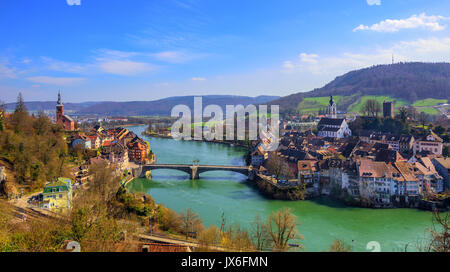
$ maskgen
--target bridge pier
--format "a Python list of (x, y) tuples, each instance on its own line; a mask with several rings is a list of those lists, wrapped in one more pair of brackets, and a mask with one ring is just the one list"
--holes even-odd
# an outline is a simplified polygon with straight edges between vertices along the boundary
[(142, 178), (142, 173), (143, 171), (142, 166), (140, 166), (136, 168), (132, 168), (132, 173), (133, 177), (138, 178)]
[(191, 171), (190, 175), (192, 180), (200, 179), (200, 176), (198, 171), (198, 167), (196, 166), (191, 166), (190, 169), (191, 169), (190, 173)]

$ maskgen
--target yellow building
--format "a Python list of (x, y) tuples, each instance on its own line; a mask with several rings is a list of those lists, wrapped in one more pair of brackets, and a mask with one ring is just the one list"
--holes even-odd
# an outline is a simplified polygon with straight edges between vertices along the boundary
[(72, 181), (68, 178), (58, 178), (56, 181), (46, 184), (43, 191), (43, 202), (42, 207), (51, 211), (56, 212), (64, 213), (70, 211), (71, 207), (72, 199)]

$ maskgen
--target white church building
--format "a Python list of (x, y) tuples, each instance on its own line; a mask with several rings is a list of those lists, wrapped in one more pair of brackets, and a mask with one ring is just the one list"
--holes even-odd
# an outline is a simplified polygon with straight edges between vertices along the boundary
[(337, 118), (337, 106), (333, 99), (331, 95), (330, 100), (328, 107), (328, 117), (321, 119), (318, 125), (318, 136), (324, 137), (339, 138), (343, 138), (348, 137), (352, 135), (352, 133), (345, 119), (343, 118)]

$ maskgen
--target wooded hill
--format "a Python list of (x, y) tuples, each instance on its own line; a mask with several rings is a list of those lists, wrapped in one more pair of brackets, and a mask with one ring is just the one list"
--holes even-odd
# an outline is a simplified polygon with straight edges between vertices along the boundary
[(295, 110), (303, 100), (304, 98), (334, 96), (341, 96), (345, 98), (338, 105), (338, 110), (346, 111), (348, 107), (356, 102), (365, 96), (385, 96), (411, 103), (429, 98), (446, 100), (450, 98), (450, 63), (401, 63), (390, 65), (379, 65), (350, 72), (338, 77), (321, 88), (315, 89), (309, 92), (297, 93), (287, 96), (271, 102), (271, 104), (276, 104), (280, 105), (280, 109), (285, 112)]

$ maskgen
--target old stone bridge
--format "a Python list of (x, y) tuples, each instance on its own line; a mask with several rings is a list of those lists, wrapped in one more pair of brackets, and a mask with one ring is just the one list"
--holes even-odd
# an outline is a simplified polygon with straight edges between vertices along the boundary
[(240, 173), (248, 176), (250, 171), (249, 172), (249, 167), (245, 166), (229, 166), (207, 165), (195, 165), (173, 164), (150, 164), (146, 165), (142, 165), (134, 169), (133, 170), (133, 176), (142, 178), (146, 177), (146, 172), (159, 169), (164, 169), (177, 170), (182, 171), (190, 175), (191, 179), (200, 179), (200, 174), (205, 172), (212, 171), (230, 171)]

